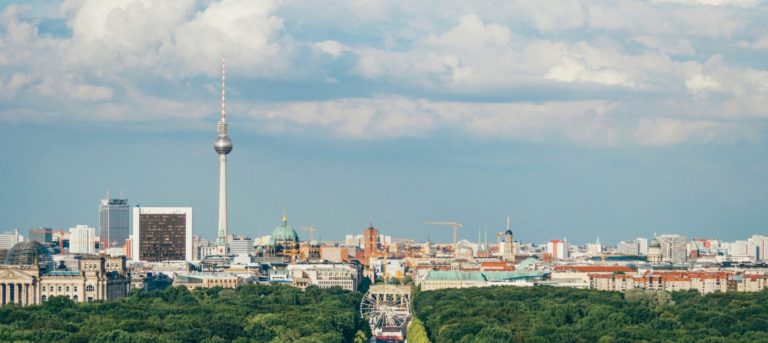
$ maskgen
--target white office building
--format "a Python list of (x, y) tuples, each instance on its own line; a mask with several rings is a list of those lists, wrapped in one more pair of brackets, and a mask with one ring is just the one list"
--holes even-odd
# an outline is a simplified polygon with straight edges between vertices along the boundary
[(23, 236), (19, 235), (18, 229), (8, 232), (0, 233), (0, 249), (5, 250), (11, 249), (15, 245), (23, 240)]
[(88, 227), (88, 225), (76, 225), (76, 227), (69, 229), (70, 236), (69, 245), (69, 252), (75, 254), (95, 254), (96, 252), (95, 246), (96, 242), (96, 232), (95, 228)]

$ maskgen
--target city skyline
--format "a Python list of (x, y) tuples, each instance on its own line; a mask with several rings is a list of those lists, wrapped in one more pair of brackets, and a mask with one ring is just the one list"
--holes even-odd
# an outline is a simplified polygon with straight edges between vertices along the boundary
[[(0, 142), (4, 147), (0, 171), (0, 231), (46, 226), (65, 229), (80, 224), (99, 227), (98, 205), (106, 192), (122, 192), (132, 205), (195, 208), (195, 233), (213, 240), (217, 229), (217, 167), (210, 151), (211, 128), (218, 115), (218, 60), (227, 53), (230, 133), (238, 140), (237, 158), (228, 162), (228, 232), (256, 236), (270, 234), (285, 209), (296, 227), (315, 225), (317, 238), (340, 240), (344, 234), (362, 232), (371, 217), (382, 234), (420, 240), (451, 242), (451, 230), (424, 224), (427, 220), (455, 220), (465, 224), (458, 238), (476, 240), (478, 227), (494, 233), (502, 230), (509, 215), (516, 240), (541, 242), (565, 237), (576, 242), (600, 241), (612, 242), (667, 233), (735, 240), (768, 231), (768, 145), (765, 126), (768, 78), (766, 5), (756, 1), (663, 1), (604, 4), (557, 3), (551, 8), (511, 1), (503, 10), (480, 4), (446, 3), (436, 12), (423, 10), (431, 4), (381, 3), (358, 4), (330, 3), (326, 12), (300, 2), (261, 2), (233, 1), (157, 3), (87, 1), (63, 4), (35, 1), (20, 7), (12, 1), (0, 1)], [(127, 27), (141, 17), (145, 25)]]

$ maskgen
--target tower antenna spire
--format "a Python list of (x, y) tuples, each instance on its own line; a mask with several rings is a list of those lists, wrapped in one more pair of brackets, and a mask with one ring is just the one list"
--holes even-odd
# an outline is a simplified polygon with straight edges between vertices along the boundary
[(221, 67), (221, 121), (226, 123), (226, 56), (222, 54)]

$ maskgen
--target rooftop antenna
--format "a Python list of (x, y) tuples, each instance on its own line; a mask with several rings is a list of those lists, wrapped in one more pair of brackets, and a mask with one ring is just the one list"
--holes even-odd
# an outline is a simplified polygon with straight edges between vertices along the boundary
[(511, 221), (509, 216), (508, 215), (506, 222), (506, 227), (507, 231), (509, 231), (511, 226)]

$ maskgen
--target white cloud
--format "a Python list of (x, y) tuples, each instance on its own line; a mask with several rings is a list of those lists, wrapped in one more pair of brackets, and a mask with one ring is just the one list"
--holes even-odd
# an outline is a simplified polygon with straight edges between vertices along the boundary
[(31, 79), (28, 75), (21, 73), (15, 73), (10, 77), (6, 79), (4, 78), (0, 78), (0, 99), (7, 100), (13, 99), (21, 88), (30, 83)]
[[(215, 85), (220, 55), (225, 52), (234, 81), (232, 103), (270, 130), (282, 132), (318, 128), (330, 136), (357, 139), (375, 137), (428, 136), (446, 128), (459, 130), (471, 136), (533, 140), (553, 139), (590, 144), (673, 144), (686, 141), (713, 142), (755, 133), (741, 130), (741, 121), (768, 118), (768, 72), (730, 53), (721, 58), (720, 47), (737, 46), (768, 50), (768, 35), (758, 36), (765, 5), (757, 1), (675, 1), (667, 3), (621, 0), (609, 3), (561, 0), (543, 2), (513, 1), (503, 3), (363, 1), (330, 0), (322, 5), (292, 0), (114, 0), (66, 0), (60, 14), (72, 32), (52, 35), (21, 6), (9, 5), (0, 16), (0, 96), (8, 104), (5, 118), (70, 118), (118, 121), (147, 121), (178, 117), (191, 119), (185, 124), (193, 125), (215, 114), (216, 103), (194, 98), (205, 91), (206, 76)], [(265, 79), (289, 86), (256, 94), (244, 89), (241, 97), (237, 92)], [(305, 88), (304, 80), (326, 85), (328, 89)], [(653, 132), (640, 141), (635, 132)], [(273, 98), (302, 100), (276, 103)], [(634, 109), (629, 103), (642, 103), (642, 109)], [(386, 96), (365, 96), (386, 91)]]
[(261, 122), (260, 126), (274, 132), (304, 132), (311, 131), (317, 133), (319, 129), (330, 135), (358, 139), (370, 139), (415, 136), (424, 136), (437, 129), (456, 128), (478, 138), (517, 139), (539, 141), (558, 137), (577, 142), (605, 144), (619, 143), (620, 136), (616, 128), (612, 127), (611, 120), (606, 114), (617, 105), (602, 100), (586, 101), (556, 101), (541, 103), (520, 102), (516, 103), (467, 103), (447, 101), (434, 101), (393, 96), (378, 96), (373, 98), (350, 98), (327, 101), (305, 102), (265, 105), (251, 111), (251, 116)]
[(343, 45), (337, 41), (333, 40), (327, 40), (313, 44), (313, 48), (317, 51), (331, 56), (335, 58), (336, 57), (340, 56), (344, 49)]
[(611, 86), (621, 86), (633, 88), (636, 85), (621, 71), (609, 68), (597, 68), (589, 66), (584, 59), (570, 56), (565, 56), (561, 63), (553, 67), (546, 73), (545, 78), (552, 80), (564, 82), (591, 82)]
[(110, 100), (113, 95), (113, 90), (109, 88), (105, 87), (97, 86), (86, 84), (75, 84), (63, 86), (67, 94), (74, 99), (78, 100), (91, 101), (95, 101)]
[(710, 76), (698, 74), (686, 80), (685, 84), (688, 91), (698, 97), (706, 96), (707, 93), (721, 90), (722, 88), (719, 83)]

